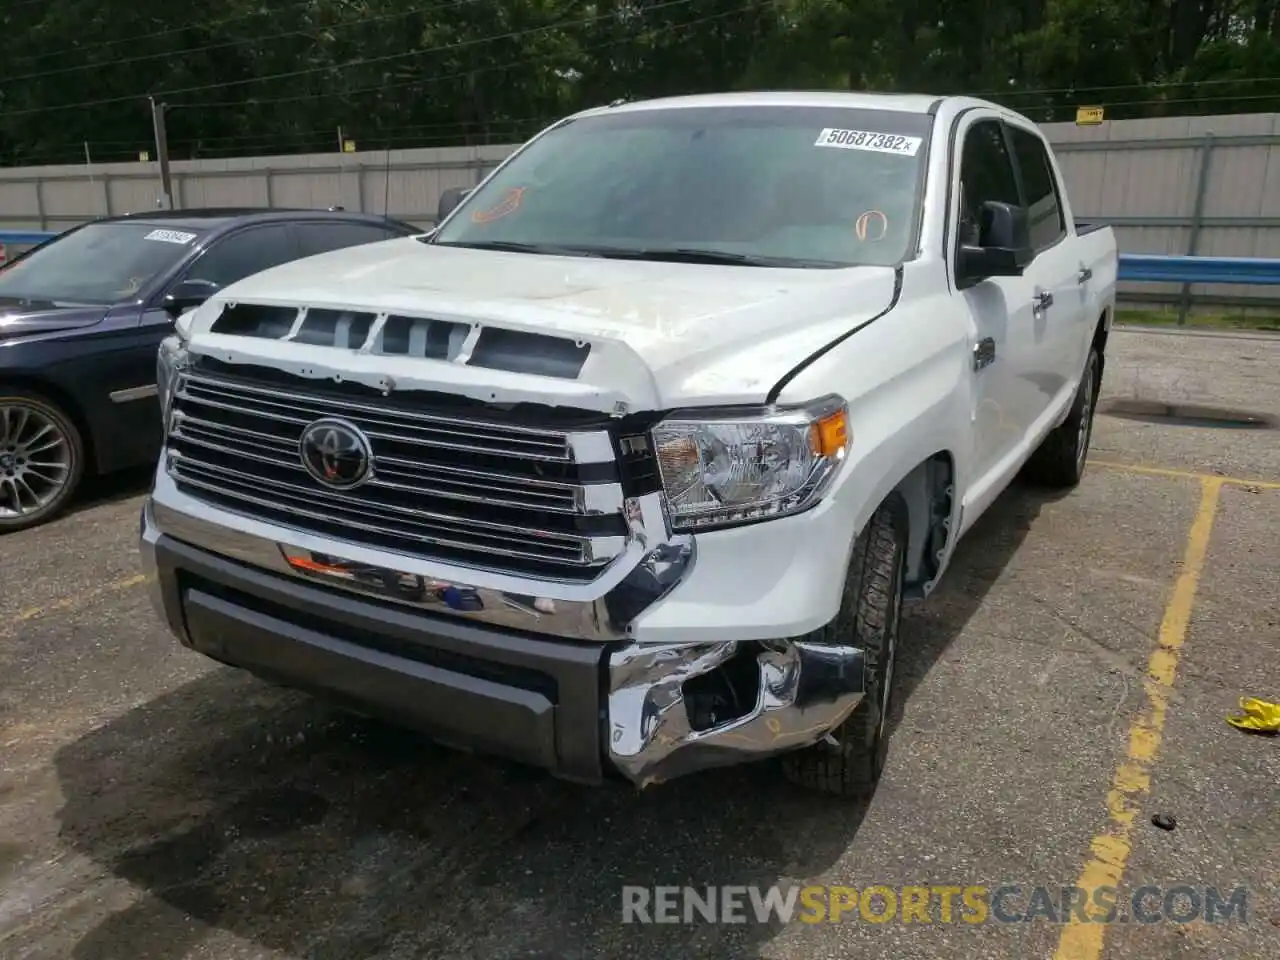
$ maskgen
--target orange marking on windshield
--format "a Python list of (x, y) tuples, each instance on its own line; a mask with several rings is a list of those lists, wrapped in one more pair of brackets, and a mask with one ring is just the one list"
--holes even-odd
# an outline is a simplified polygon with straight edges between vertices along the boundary
[(880, 227), (879, 234), (871, 238), (871, 242), (878, 242), (884, 238), (888, 230), (888, 219), (886, 214), (879, 210), (869, 210), (860, 215), (855, 224), (855, 231), (859, 240), (868, 241), (869, 225), (873, 217), (879, 217)]
[(471, 218), (474, 223), (488, 223), (506, 216), (516, 211), (521, 206), (523, 197), (526, 187), (516, 187), (510, 189), (499, 203), (486, 210), (480, 210), (473, 213)]

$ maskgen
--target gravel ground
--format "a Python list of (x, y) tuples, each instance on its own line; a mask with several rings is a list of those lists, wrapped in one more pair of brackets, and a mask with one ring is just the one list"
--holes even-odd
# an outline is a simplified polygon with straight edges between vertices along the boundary
[[(785, 787), (771, 763), (692, 777), (642, 792), (574, 787), (504, 763), (448, 751), (388, 727), (339, 714), (306, 697), (280, 691), (177, 647), (150, 610), (135, 556), (136, 519), (146, 476), (102, 483), (76, 512), (47, 527), (3, 539), (0, 573), (0, 957), (44, 960), (470, 958), (820, 958), (845, 956), (1093, 959), (1274, 958), (1280, 950), (1280, 739), (1244, 735), (1224, 723), (1242, 695), (1280, 699), (1276, 586), (1280, 562), (1280, 430), (1136, 420), (1105, 413), (1096, 422), (1094, 463), (1077, 492), (1053, 499), (1019, 485), (1003, 496), (964, 542), (943, 588), (904, 623), (899, 703), (887, 774), (868, 805), (837, 803)], [(984, 923), (944, 922), (935, 900), (927, 922), (866, 922), (855, 908), (842, 923), (622, 924), (622, 885), (657, 885), (1016, 886)], [(1280, 339), (1114, 333), (1104, 399), (1191, 403), (1280, 418)], [(1082, 930), (1049, 921), (1003, 922), (1028, 910), (1030, 892), (1095, 879), (1120, 873), (1118, 922)], [(1144, 902), (1157, 911), (1170, 888), (1246, 890), (1245, 922), (1131, 921), (1130, 895), (1145, 884), (1161, 888)], [(1176, 830), (1156, 829), (1152, 814), (1174, 815)]]

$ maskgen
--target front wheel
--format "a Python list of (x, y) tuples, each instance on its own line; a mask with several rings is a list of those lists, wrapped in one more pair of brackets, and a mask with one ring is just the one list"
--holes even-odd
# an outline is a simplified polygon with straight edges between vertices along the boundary
[(68, 415), (48, 400), (28, 391), (0, 387), (0, 534), (26, 529), (49, 520), (64, 508), (75, 492), (83, 472), (84, 448), (80, 433)]
[(1047, 436), (1028, 461), (1026, 468), (1026, 478), (1043, 485), (1060, 488), (1071, 488), (1079, 483), (1085, 470), (1100, 380), (1100, 358), (1096, 348), (1091, 348), (1072, 407), (1065, 421)]
[(863, 649), (865, 658), (865, 696), (851, 715), (831, 733), (829, 742), (782, 757), (786, 778), (803, 787), (845, 797), (863, 797), (873, 789), (883, 769), (887, 752), (886, 724), (890, 706), (906, 564), (907, 532), (904, 510), (892, 502), (880, 506), (855, 542), (840, 609), (834, 621), (804, 639), (812, 643), (846, 644)]

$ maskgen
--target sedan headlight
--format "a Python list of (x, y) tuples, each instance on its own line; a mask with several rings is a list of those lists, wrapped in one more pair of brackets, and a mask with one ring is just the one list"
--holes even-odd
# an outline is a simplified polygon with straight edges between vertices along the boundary
[(171, 334), (161, 341), (157, 356), (156, 384), (162, 419), (162, 424), (167, 436), (173, 394), (179, 373), (185, 368), (188, 356), (186, 342), (178, 334)]
[(818, 502), (847, 453), (850, 442), (847, 405), (835, 396), (798, 409), (718, 414), (695, 418), (676, 417), (660, 422), (651, 432), (674, 527), (687, 530), (769, 518), (800, 512)]

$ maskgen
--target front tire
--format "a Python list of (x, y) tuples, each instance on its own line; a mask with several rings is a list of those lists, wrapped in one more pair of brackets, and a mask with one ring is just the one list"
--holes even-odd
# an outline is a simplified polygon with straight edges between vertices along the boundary
[(54, 403), (35, 393), (15, 388), (0, 388), (0, 535), (26, 529), (48, 521), (63, 510), (78, 488), (84, 470), (84, 445), (80, 432), (70, 417)]
[(886, 723), (890, 707), (906, 565), (907, 533), (904, 510), (892, 501), (880, 506), (855, 542), (840, 609), (833, 622), (803, 639), (814, 643), (847, 644), (864, 650), (866, 694), (851, 715), (831, 733), (831, 741), (782, 757), (783, 772), (790, 781), (808, 789), (854, 799), (868, 795), (880, 778), (888, 751)]
[(1065, 421), (1047, 436), (1028, 461), (1025, 472), (1028, 479), (1043, 486), (1067, 489), (1075, 487), (1081, 480), (1086, 466), (1097, 397), (1100, 387), (1101, 358), (1096, 348), (1091, 348), (1072, 407)]

